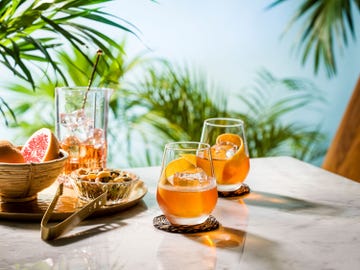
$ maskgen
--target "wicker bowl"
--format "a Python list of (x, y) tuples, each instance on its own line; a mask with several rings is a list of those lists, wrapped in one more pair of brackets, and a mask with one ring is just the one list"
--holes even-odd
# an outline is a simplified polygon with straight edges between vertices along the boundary
[(96, 169), (81, 169), (81, 168), (71, 173), (70, 177), (71, 183), (77, 195), (82, 201), (89, 202), (95, 199), (107, 190), (107, 196), (105, 205), (112, 205), (121, 203), (127, 200), (130, 193), (135, 184), (139, 182), (139, 177), (132, 173), (123, 170), (106, 168)]
[(58, 158), (53, 160), (41, 163), (0, 163), (0, 193), (1, 201), (12, 202), (21, 202), (33, 200), (37, 197), (37, 193), (53, 184), (63, 169), (68, 156), (67, 152), (61, 150)]

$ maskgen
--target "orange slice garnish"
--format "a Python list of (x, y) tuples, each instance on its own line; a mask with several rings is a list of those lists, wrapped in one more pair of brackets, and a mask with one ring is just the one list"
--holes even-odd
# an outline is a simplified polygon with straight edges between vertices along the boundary
[(242, 178), (242, 180), (245, 180), (245, 178), (249, 170), (249, 158), (247, 153), (243, 142), (241, 138), (240, 139), (240, 146), (236, 153), (229, 159), (226, 161), (223, 170), (222, 178), (225, 179), (230, 179), (232, 175), (238, 175), (237, 179), (238, 178)]
[(242, 140), (240, 136), (236, 134), (229, 133), (226, 133), (219, 135), (216, 140), (216, 144), (222, 144), (228, 142), (230, 142), (238, 146), (239, 148), (242, 144)]
[(184, 154), (180, 156), (194, 166), (191, 168), (196, 168), (198, 167), (202, 169), (206, 172), (206, 174), (211, 176), (212, 175), (211, 164), (208, 156), (208, 152), (204, 151), (205, 152), (198, 156), (197, 156), (193, 154)]
[[(227, 184), (233, 184), (238, 183), (239, 179), (244, 180), (249, 170), (249, 159), (244, 143), (242, 139), (239, 135), (230, 133), (225, 133), (218, 136), (216, 140), (216, 144), (224, 148), (229, 147), (229, 149), (235, 145), (237, 146), (237, 150), (233, 156), (227, 159), (223, 152), (213, 153), (213, 159), (215, 155), (219, 160), (226, 160), (222, 165), (216, 161), (214, 162), (215, 166), (215, 171), (218, 183)], [(213, 151), (216, 151), (215, 147)]]
[(166, 179), (167, 178), (170, 177), (176, 173), (195, 168), (196, 164), (196, 156), (194, 156), (195, 158), (195, 165), (187, 159), (191, 159), (188, 156), (186, 160), (184, 157), (179, 158), (168, 163), (164, 170)]
[(182, 158), (189, 162), (191, 164), (195, 166), (197, 165), (197, 160), (196, 155), (192, 154), (182, 154), (181, 157)]

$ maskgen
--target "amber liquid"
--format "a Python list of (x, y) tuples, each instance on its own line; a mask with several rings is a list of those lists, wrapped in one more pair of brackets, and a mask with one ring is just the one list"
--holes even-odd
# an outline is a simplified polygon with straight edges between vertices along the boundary
[[(173, 224), (178, 224), (179, 219), (184, 220), (188, 219), (193, 221), (195, 220), (194, 224), (198, 224), (204, 222), (215, 207), (218, 196), (215, 181), (212, 181), (210, 185), (204, 186), (189, 187), (185, 186), (173, 186), (160, 183), (157, 190), (157, 201), (161, 209), (169, 221)], [(182, 224), (185, 225), (193, 225), (191, 224)]]
[(106, 167), (106, 143), (100, 146), (96, 146), (89, 144), (84, 143), (78, 144), (65, 143), (61, 143), (61, 148), (69, 153), (69, 157), (64, 167), (64, 174), (68, 175), (73, 171), (79, 168), (102, 168)]
[[(244, 156), (240, 158), (232, 160), (224, 159), (219, 159), (213, 158), (212, 160), (214, 168), (215, 177), (218, 185), (233, 185), (238, 184), (244, 182), (245, 179), (249, 171), (250, 167), (250, 161), (248, 156)], [(207, 159), (203, 158), (203, 164), (206, 164)]]
[(217, 181), (218, 184), (223, 185), (231, 185), (239, 183), (242, 183), (245, 179), (249, 171), (250, 167), (250, 162), (248, 157), (244, 157), (239, 160), (233, 160), (213, 159), (214, 170)]

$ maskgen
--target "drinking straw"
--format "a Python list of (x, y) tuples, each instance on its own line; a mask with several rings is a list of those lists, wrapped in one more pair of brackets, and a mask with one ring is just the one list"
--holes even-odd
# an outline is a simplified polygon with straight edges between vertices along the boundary
[(84, 109), (88, 94), (89, 91), (91, 87), (94, 77), (99, 60), (99, 59), (102, 54), (102, 50), (100, 49), (97, 51), (97, 55), (95, 63), (94, 63), (92, 72), (88, 83), (87, 90), (85, 93), (84, 99), (83, 100), (82, 109)]

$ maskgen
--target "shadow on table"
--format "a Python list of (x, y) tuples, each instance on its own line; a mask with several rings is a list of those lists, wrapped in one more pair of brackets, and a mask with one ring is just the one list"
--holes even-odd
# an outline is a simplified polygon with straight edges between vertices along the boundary
[[(140, 201), (138, 204), (121, 212), (105, 216), (98, 217), (88, 218), (81, 222), (80, 225), (84, 227), (92, 227), (79, 232), (79, 227), (74, 227), (71, 231), (56, 239), (51, 241), (44, 241), (53, 246), (60, 246), (70, 244), (101, 233), (116, 229), (127, 224), (121, 220), (127, 219), (139, 214), (140, 213), (147, 210), (147, 207), (144, 201)], [(0, 224), (6, 226), (13, 228), (19, 228), (21, 229), (39, 231), (39, 239), (41, 238), (40, 227), (40, 221), (25, 221), (0, 220)], [(54, 222), (47, 223), (49, 226), (54, 225)]]
[[(180, 234), (184, 237), (177, 237), (175, 241), (170, 234), (164, 238), (159, 247), (157, 253), (157, 261), (158, 259), (160, 269), (174, 269), (174, 261), (182, 269), (193, 269), (200, 270), (221, 268), (222, 269), (233, 269), (238, 266), (243, 256), (246, 237), (246, 232), (242, 230), (227, 228), (221, 226), (219, 229), (208, 232), (185, 234)], [(189, 242), (188, 240), (192, 240), (194, 242)]]
[[(206, 269), (241, 269), (245, 254), (247, 258), (251, 257), (261, 265), (265, 266), (270, 265), (275, 269), (279, 269), (275, 251), (279, 248), (278, 243), (259, 235), (253, 234), (244, 230), (221, 226), (219, 229), (213, 231), (200, 233), (188, 234), (182, 234), (184, 238), (178, 237), (176, 240), (176, 249), (171, 233), (164, 238), (159, 247), (157, 257), (162, 269), (173, 269), (175, 260), (183, 269), (195, 269), (199, 270)], [(189, 239), (193, 241), (193, 245), (185, 240)]]
[(211, 247), (224, 248), (231, 248), (240, 247), (240, 250), (243, 250), (246, 238), (247, 233), (243, 230), (236, 229), (225, 227), (220, 226), (220, 228), (216, 230), (208, 232), (200, 233), (189, 234), (185, 234), (186, 237), (192, 240)]
[(340, 211), (340, 209), (330, 205), (326, 204), (318, 203), (286, 196), (270, 193), (264, 192), (252, 191), (249, 195), (244, 198), (244, 202), (248, 205), (259, 206), (264, 207), (275, 208), (281, 210), (291, 211), (310, 210), (322, 210), (315, 214), (323, 213), (323, 214), (331, 212), (331, 213)]
[(50, 241), (45, 241), (49, 244), (53, 246), (62, 246), (70, 244), (96, 235), (110, 231), (126, 225), (128, 223), (119, 221), (114, 221), (112, 222), (106, 223), (87, 229), (73, 233), (72, 232), (72, 231), (64, 236), (61, 237), (57, 239)]
[(103, 216), (100, 218), (89, 218), (85, 220), (81, 223), (82, 227), (90, 226), (91, 228), (80, 231), (76, 231), (80, 227), (76, 227), (71, 231), (63, 236), (51, 241), (45, 241), (49, 244), (53, 246), (61, 246), (73, 243), (98, 234), (107, 232), (118, 228), (127, 225), (127, 223), (122, 221), (122, 220), (130, 218), (144, 211), (146, 211), (147, 207), (145, 203), (142, 201), (135, 206), (131, 208), (126, 211), (121, 212), (107, 216)]

